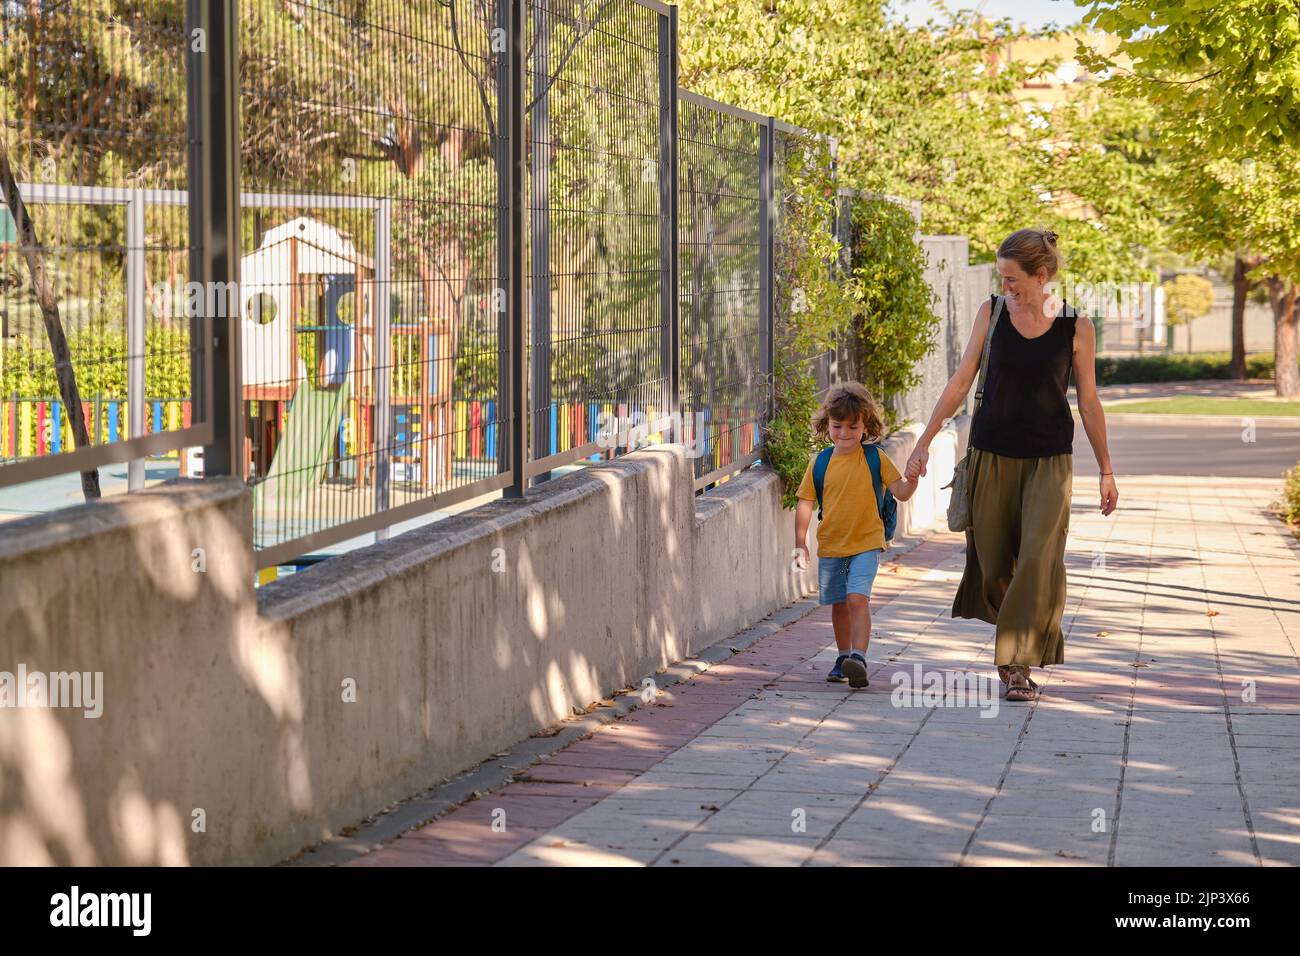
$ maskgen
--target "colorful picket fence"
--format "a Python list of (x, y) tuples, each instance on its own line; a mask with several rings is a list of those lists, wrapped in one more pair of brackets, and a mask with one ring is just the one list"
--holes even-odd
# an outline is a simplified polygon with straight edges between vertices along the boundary
[[(62, 401), (18, 397), (0, 401), (0, 458), (9, 460), (39, 457), (73, 449), (72, 425)], [(550, 406), (550, 454), (556, 454), (598, 439), (601, 414), (615, 416), (625, 429), (656, 418), (657, 410), (624, 403), (574, 403)], [(495, 401), (456, 400), (451, 403), (453, 457), (465, 460), (495, 459), (498, 425)], [(756, 416), (752, 410), (743, 408), (704, 409), (704, 443), (716, 465), (724, 465), (751, 452), (756, 446)], [(130, 438), (126, 402), (118, 400), (83, 401), (82, 414), (95, 443), (109, 443)], [(191, 402), (187, 399), (150, 399), (146, 406), (146, 434), (180, 430), (191, 425)], [(347, 419), (340, 423), (340, 454), (356, 455), (356, 429), (347, 427)], [(355, 421), (361, 410), (355, 399), (349, 402), (350, 417)], [(281, 414), (282, 429), (291, 403), (284, 403)], [(694, 422), (686, 421), (687, 441)], [(176, 450), (164, 457), (177, 458)]]
[[(624, 403), (571, 403), (550, 406), (550, 454), (555, 454), (597, 440), (601, 414), (616, 417), (621, 426), (630, 429), (641, 422), (654, 420), (659, 414), (654, 406), (644, 408)], [(756, 447), (757, 433), (755, 410), (739, 407), (704, 409), (704, 444), (719, 465), (727, 464), (750, 453)], [(495, 401), (454, 401), (452, 414), (453, 454), (458, 459), (481, 460), (495, 458), (497, 418)], [(694, 423), (687, 420), (686, 429), (688, 441)], [(597, 460), (602, 456), (596, 453), (590, 460)]]
[[(10, 460), (40, 457), (72, 450), (74, 446), (71, 421), (63, 402), (44, 398), (11, 397), (0, 401), (0, 459)], [(82, 402), (82, 416), (94, 444), (110, 443), (130, 439), (126, 401), (97, 399)], [(189, 399), (154, 399), (146, 401), (145, 434), (180, 430), (191, 425), (191, 403)], [(174, 450), (161, 457), (176, 458), (179, 453)]]

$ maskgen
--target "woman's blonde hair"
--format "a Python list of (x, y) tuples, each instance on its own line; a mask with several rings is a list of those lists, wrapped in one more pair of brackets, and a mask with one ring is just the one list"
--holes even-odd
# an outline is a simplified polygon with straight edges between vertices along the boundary
[(829, 425), (831, 420), (850, 422), (861, 420), (864, 424), (864, 441), (875, 442), (884, 436), (886, 427), (881, 405), (864, 386), (856, 382), (836, 384), (830, 388), (824, 402), (813, 417), (813, 428), (819, 439), (829, 441)]
[(997, 251), (997, 257), (1014, 261), (1031, 277), (1041, 268), (1045, 268), (1049, 280), (1055, 277), (1063, 265), (1063, 258), (1057, 248), (1057, 234), (1051, 230), (1031, 229), (1020, 229), (1004, 239)]

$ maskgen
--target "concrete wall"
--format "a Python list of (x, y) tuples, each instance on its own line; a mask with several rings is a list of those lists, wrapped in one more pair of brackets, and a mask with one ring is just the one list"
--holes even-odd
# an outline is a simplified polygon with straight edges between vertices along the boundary
[(967, 343), (979, 305), (992, 289), (993, 275), (991, 264), (969, 265), (969, 240), (963, 236), (921, 236), (921, 242), (928, 264), (923, 277), (933, 292), (933, 310), (939, 321), (935, 348), (915, 366), (922, 380), (893, 403), (904, 421), (927, 422), (940, 394), (958, 365)]
[[(103, 672), (103, 716), (87, 719), (79, 709), (0, 708), (0, 864), (270, 863), (476, 762), (650, 672), (744, 628), (817, 588), (814, 572), (790, 572), (794, 514), (781, 509), (775, 474), (754, 467), (699, 499), (692, 495), (690, 463), (679, 446), (659, 446), (546, 483), (521, 503), (499, 500), (254, 590), (250, 550), (251, 496), (236, 480), (179, 481), (143, 492), (10, 523), (0, 544), (0, 576), (7, 584), (0, 614), (0, 670)], [(196, 809), (205, 813), (206, 833), (191, 828)], [(355, 681), (356, 702), (343, 701), (346, 681)]]
[[(0, 542), (0, 574), (7, 598), (0, 610), (0, 671), (103, 673), (102, 716), (88, 719), (80, 708), (0, 707), (0, 864), (261, 864), (275, 862), (532, 734), (607, 694), (746, 627), (817, 589), (815, 570), (791, 571), (795, 513), (781, 508), (777, 475), (764, 466), (753, 467), (698, 498), (691, 493), (691, 464), (680, 445), (655, 446), (545, 483), (522, 502), (498, 500), (255, 589), (251, 551), (251, 493), (232, 479), (187, 480), (7, 524)], [(952, 458), (964, 439), (952, 425), (932, 446), (931, 478), (916, 499), (902, 505), (901, 539), (945, 512)], [(886, 450), (901, 467), (912, 449), (914, 430), (891, 437)]]

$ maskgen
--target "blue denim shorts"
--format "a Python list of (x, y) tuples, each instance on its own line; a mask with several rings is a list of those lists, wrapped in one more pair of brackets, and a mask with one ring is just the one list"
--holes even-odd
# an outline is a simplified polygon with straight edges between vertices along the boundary
[(824, 605), (846, 602), (848, 593), (854, 593), (869, 597), (878, 569), (881, 549), (874, 549), (845, 557), (819, 557), (818, 562), (820, 593), (820, 603)]

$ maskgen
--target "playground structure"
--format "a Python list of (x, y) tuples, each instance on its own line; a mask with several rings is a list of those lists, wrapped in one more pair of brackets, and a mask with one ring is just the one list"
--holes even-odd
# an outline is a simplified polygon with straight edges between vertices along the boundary
[[(309, 194), (243, 193), (240, 202), (247, 209), (285, 209), (292, 217), (269, 230), (255, 249), (241, 258), (242, 393), (246, 430), (243, 477), (260, 485), (277, 478), (285, 487), (270, 489), (282, 508), (292, 508), (299, 494), (329, 478), (348, 480), (357, 488), (374, 488), (376, 511), (389, 507), (389, 481), (406, 482), (426, 491), (452, 475), (453, 429), (470, 418), (467, 403), (457, 412), (452, 405), (451, 322), (445, 317), (391, 321), (391, 200), (367, 197)], [(23, 183), (17, 185), (29, 207), (87, 204), (122, 207), (125, 212), (127, 395), (82, 402), (92, 440), (111, 442), (189, 426), (192, 405), (188, 400), (145, 396), (145, 331), (150, 298), (145, 279), (145, 213), (149, 206), (187, 207), (187, 191)], [(53, 396), (0, 396), (0, 458), (19, 459), (55, 454), (73, 448), (68, 412)], [(360, 255), (349, 236), (301, 210), (369, 212), (376, 257)], [(130, 462), (128, 488), (144, 488), (144, 459)], [(180, 474), (193, 474), (198, 448), (180, 451)], [(393, 366), (393, 337), (407, 339), (415, 348), (400, 347), (405, 375)], [(392, 394), (392, 381), (420, 383), (413, 394)], [(311, 339), (312, 369), (308, 369), (300, 345), (303, 335)], [(496, 456), (490, 440), (474, 442), (486, 456)], [(409, 366), (419, 364), (422, 374), (409, 375)], [(293, 415), (295, 397), (306, 399)]]
[[(350, 481), (357, 489), (375, 485), (379, 457), (366, 452), (379, 448), (380, 433), (389, 435), (388, 458), (391, 480), (413, 482), (423, 491), (451, 477), (451, 431), (449, 423), (452, 396), (450, 368), (439, 378), (439, 361), (449, 350), (447, 322), (436, 325), (425, 319), (389, 322), (388, 354), (403, 359), (396, 365), (376, 362), (376, 311), (383, 286), (377, 286), (373, 259), (359, 253), (347, 234), (315, 218), (300, 215), (267, 231), (258, 247), (241, 258), (242, 336), (242, 396), (246, 407), (244, 478), (273, 484), (275, 497), (290, 500), (325, 479)], [(391, 387), (419, 382), (416, 391), (392, 394)], [(419, 366), (421, 375), (405, 374), (412, 363)]]

